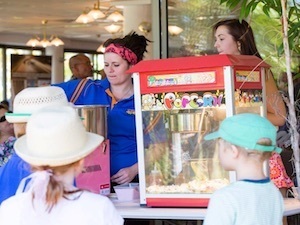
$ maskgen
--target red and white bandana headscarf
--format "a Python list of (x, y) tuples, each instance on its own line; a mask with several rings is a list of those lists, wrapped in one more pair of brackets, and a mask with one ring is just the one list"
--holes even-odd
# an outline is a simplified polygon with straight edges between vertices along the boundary
[(113, 44), (111, 44), (106, 47), (105, 52), (106, 53), (110, 52), (115, 53), (122, 57), (124, 60), (128, 61), (130, 65), (135, 65), (137, 62), (137, 58), (136, 54), (129, 49), (123, 46), (117, 46)]

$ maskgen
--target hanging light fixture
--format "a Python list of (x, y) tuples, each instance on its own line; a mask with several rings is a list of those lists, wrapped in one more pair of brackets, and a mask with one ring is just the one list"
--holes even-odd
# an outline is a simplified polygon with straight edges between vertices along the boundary
[(104, 27), (109, 33), (114, 34), (118, 32), (121, 28), (121, 26), (119, 25), (112, 24)]
[(122, 21), (124, 21), (124, 16), (120, 13), (116, 11), (114, 12), (107, 17), (107, 20), (111, 20), (115, 22)]
[(172, 36), (176, 36), (180, 34), (183, 30), (182, 28), (175, 25), (170, 25), (169, 27), (168, 25), (168, 30), (171, 35)]
[(45, 38), (47, 37), (45, 37), (40, 41), (39, 45), (45, 48), (48, 46), (51, 46), (51, 42), (50, 41)]
[(58, 35), (55, 35), (53, 39), (51, 41), (51, 45), (57, 46), (64, 45), (64, 43), (61, 39), (56, 36)]
[(39, 45), (43, 46), (42, 47), (46, 48), (46, 47), (51, 45), (50, 41), (47, 40), (46, 33), (46, 26), (48, 22), (48, 20), (44, 20), (42, 21), (43, 29), (43, 38), (40, 42)]
[(39, 46), (40, 41), (36, 38), (38, 37), (34, 37), (30, 39), (29, 39), (26, 44), (28, 46), (34, 47)]
[(41, 46), (45, 48), (52, 45), (57, 46), (64, 45), (64, 42), (55, 35), (51, 35), (51, 36), (48, 41), (46, 31), (46, 26), (48, 22), (48, 20), (42, 20), (43, 32), (43, 39), (41, 39), (37, 36), (33, 38), (32, 38), (25, 44), (28, 46), (34, 47), (39, 46)]
[(97, 0), (97, 3), (94, 4), (94, 8), (87, 13), (88, 10), (84, 10), (82, 14), (75, 20), (75, 22), (80, 23), (87, 23), (94, 22), (95, 20), (104, 18), (107, 16), (107, 18), (105, 19), (110, 20), (116, 22), (120, 21), (124, 21), (124, 17), (120, 12), (116, 11), (115, 11), (108, 16), (106, 15), (109, 13), (114, 6), (109, 7), (105, 12), (102, 12), (100, 9), (100, 0)]
[(146, 21), (144, 21), (140, 23), (138, 27), (140, 31), (144, 33), (146, 36), (150, 31), (151, 33), (151, 23)]
[(100, 1), (98, 0), (96, 4), (94, 4), (94, 8), (87, 14), (90, 16), (93, 18), (95, 19), (93, 20), (104, 18), (105, 16), (105, 15), (100, 9)]
[(82, 11), (84, 12), (74, 21), (77, 23), (85, 23), (83, 24), (89, 23), (95, 21), (95, 20), (92, 16), (87, 14), (86, 11)]
[(102, 43), (97, 49), (96, 51), (99, 52), (104, 53), (105, 52), (105, 48)]

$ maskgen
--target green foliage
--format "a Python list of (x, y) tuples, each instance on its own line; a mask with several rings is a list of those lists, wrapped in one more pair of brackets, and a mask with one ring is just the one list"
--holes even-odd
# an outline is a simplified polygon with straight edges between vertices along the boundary
[(281, 7), (280, 0), (243, 0), (239, 1), (233, 0), (221, 0), (221, 4), (224, 4), (231, 9), (233, 9), (239, 6), (240, 5), (241, 10), (240, 15), (240, 19), (242, 19), (248, 17), (250, 13), (254, 11), (259, 3), (261, 3), (264, 5), (263, 10), (263, 12), (267, 15), (269, 15), (271, 9), (276, 11), (280, 16), (281, 14)]
[[(257, 8), (259, 4), (262, 4), (262, 11), (266, 16), (271, 17), (272, 12), (275, 12), (277, 16), (277, 19), (280, 23), (282, 12), (281, 4), (280, 0), (239, 0), (241, 1), (233, 0), (220, 0), (220, 4), (224, 4), (232, 10), (240, 6), (240, 20), (249, 17)], [(290, 50), (295, 53), (300, 54), (299, 38), (300, 32), (300, 13), (294, 0), (290, 0), (287, 8), (288, 12), (288, 22), (289, 26), (288, 37), (290, 45)], [(282, 42), (277, 45), (277, 51), (279, 55), (283, 55), (283, 46)]]

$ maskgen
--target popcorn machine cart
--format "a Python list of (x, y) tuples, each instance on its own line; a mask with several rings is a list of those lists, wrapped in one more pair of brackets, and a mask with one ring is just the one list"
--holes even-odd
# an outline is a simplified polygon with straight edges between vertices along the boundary
[(155, 60), (145, 60), (132, 67), (128, 72), (133, 73), (138, 153), (140, 188), (140, 205), (152, 207), (207, 207), (211, 194), (216, 190), (227, 185), (235, 179), (235, 173), (223, 170), (219, 164), (216, 141), (204, 141), (205, 134), (217, 130), (221, 121), (226, 117), (245, 112), (251, 112), (266, 116), (265, 95), (265, 73), (270, 66), (255, 56), (233, 55), (211, 55), (209, 56), (174, 58)]

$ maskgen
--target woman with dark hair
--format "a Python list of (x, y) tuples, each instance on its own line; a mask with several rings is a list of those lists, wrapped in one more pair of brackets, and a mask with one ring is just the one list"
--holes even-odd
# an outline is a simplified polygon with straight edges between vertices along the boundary
[[(124, 57), (125, 60), (129, 62), (130, 65), (133, 65), (140, 61), (144, 58), (144, 53), (147, 52), (146, 48), (148, 44), (146, 43), (151, 42), (142, 35), (139, 35), (134, 32), (131, 32), (123, 38), (108, 39), (108, 40), (104, 42), (103, 46), (105, 47), (105, 52), (104, 54), (108, 52), (114, 52), (114, 50), (107, 48), (108, 46), (112, 47), (113, 46), (123, 49), (123, 53), (122, 58)], [(136, 60), (130, 62), (131, 60), (130, 58), (126, 58), (126, 53), (127, 55), (126, 49), (130, 50), (133, 54), (134, 53), (133, 57), (136, 56)]]
[[(213, 29), (215, 37), (215, 46), (219, 54), (249, 55), (254, 55), (262, 59), (257, 49), (252, 29), (248, 23), (244, 20), (240, 21), (237, 19), (231, 19), (227, 20), (221, 21), (214, 25)], [(280, 93), (278, 89), (271, 71), (266, 76), (266, 81), (267, 111), (267, 118), (276, 126), (280, 126), (285, 123), (286, 109)]]
[[(214, 25), (213, 29), (215, 37), (215, 46), (219, 54), (251, 55), (254, 55), (260, 58), (262, 58), (259, 53), (256, 46), (254, 38), (253, 32), (249, 24), (244, 20), (240, 21), (237, 19), (230, 19), (228, 20), (221, 21)], [(267, 118), (272, 124), (276, 126), (280, 126), (285, 123), (286, 111), (285, 105), (283, 101), (272, 74), (271, 72), (266, 75), (266, 90)], [(270, 167), (270, 177), (274, 183), (281, 191), (284, 197), (288, 188), (295, 186), (291, 180), (288, 176), (285, 169), (281, 158), (279, 154), (274, 153), (270, 159), (269, 163)]]
[[(97, 104), (108, 105), (107, 121), (108, 129), (108, 138), (110, 142), (110, 159), (111, 181), (115, 184), (122, 184), (134, 181), (138, 181), (137, 149), (135, 123), (135, 112), (133, 90), (133, 85), (131, 75), (126, 72), (129, 68), (143, 59), (147, 46), (150, 41), (143, 36), (133, 32), (122, 38), (109, 39), (103, 44), (105, 48), (104, 57), (104, 70), (106, 78), (102, 80), (93, 80), (87, 79), (81, 84), (79, 80), (75, 80), (59, 84), (65, 91), (69, 101), (73, 102), (77, 105), (86, 105)], [(72, 97), (75, 90), (80, 84), (84, 87), (81, 92), (77, 93), (77, 97), (74, 101)]]
[[(214, 25), (213, 31), (216, 34), (217, 29), (222, 26), (226, 27), (228, 31), (228, 34), (230, 34), (237, 45), (238, 54), (247, 55), (254, 55), (260, 58), (262, 58), (259, 53), (256, 46), (252, 29), (249, 25), (245, 20), (240, 21), (236, 19), (231, 19), (229, 20), (225, 20), (221, 21)], [(217, 47), (217, 43), (216, 41), (215, 47)], [(227, 53), (225, 54), (229, 54), (231, 53)]]

